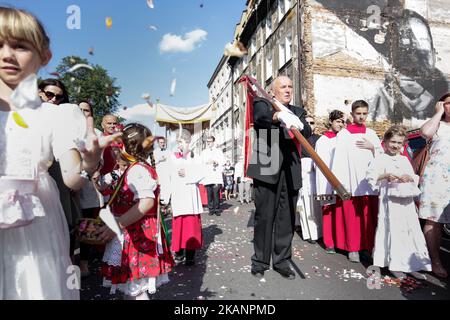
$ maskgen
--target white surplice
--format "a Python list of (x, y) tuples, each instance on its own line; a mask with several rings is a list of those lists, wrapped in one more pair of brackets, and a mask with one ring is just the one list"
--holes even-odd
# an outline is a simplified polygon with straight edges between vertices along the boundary
[(336, 145), (331, 170), (344, 187), (351, 193), (353, 197), (369, 195), (377, 195), (368, 184), (366, 178), (367, 168), (374, 157), (373, 153), (369, 150), (356, 147), (356, 141), (362, 141), (364, 137), (373, 144), (375, 149), (375, 155), (383, 154), (383, 149), (380, 140), (374, 131), (366, 127), (366, 133), (350, 133), (347, 129), (343, 129), (337, 134), (336, 141)]
[(312, 240), (316, 240), (322, 236), (322, 211), (319, 202), (315, 200), (316, 190), (315, 179), (316, 181), (315, 175), (316, 176), (313, 163), (311, 158), (301, 158), (302, 172), (302, 187), (299, 191), (299, 196), (297, 204), (297, 210), (300, 216), (300, 222), (302, 233), (302, 238), (305, 240), (311, 239)]
[[(204, 186), (211, 184), (223, 184), (223, 176), (222, 178), (223, 167), (225, 163), (225, 157), (222, 151), (218, 148), (210, 148), (212, 149), (206, 148), (208, 149), (203, 150), (201, 154), (201, 161), (204, 166), (204, 177), (201, 182)], [(211, 164), (206, 164), (211, 161), (215, 161), (219, 164), (215, 167)]]
[[(324, 162), (328, 168), (332, 168), (336, 143), (336, 137), (330, 138), (323, 134), (317, 141), (315, 147), (315, 151)], [(330, 195), (334, 193), (333, 188), (321, 171), (314, 163), (315, 174), (316, 190), (316, 195)]]
[[(392, 271), (410, 272), (423, 270), (426, 271), (431, 271), (431, 262), (428, 253), (424, 236), (421, 229), (413, 197), (403, 194), (402, 197), (392, 196), (392, 194), (399, 194), (399, 191), (395, 189), (397, 184), (392, 183), (388, 183), (385, 179), (379, 182), (376, 181), (382, 174), (389, 173), (399, 176), (406, 174), (414, 178), (414, 183), (410, 183), (412, 192), (417, 186), (419, 177), (413, 173), (413, 169), (408, 159), (403, 155), (391, 156), (383, 154), (376, 157), (369, 167), (367, 174), (367, 181), (373, 187), (374, 191), (379, 191), (379, 208), (378, 221), (375, 239), (375, 245), (373, 253), (374, 265), (381, 267), (388, 267)], [(408, 188), (400, 188), (403, 190)]]
[[(203, 212), (203, 208), (200, 193), (198, 186), (199, 181), (204, 177), (204, 171), (201, 164), (198, 164), (192, 157), (176, 157), (173, 153), (169, 158), (167, 164), (170, 169), (166, 178), (168, 183), (161, 185), (161, 198), (167, 203), (170, 199), (171, 203), (172, 213), (174, 217), (185, 215), (200, 214)], [(184, 169), (185, 173), (184, 177), (180, 177), (178, 173), (180, 169)]]

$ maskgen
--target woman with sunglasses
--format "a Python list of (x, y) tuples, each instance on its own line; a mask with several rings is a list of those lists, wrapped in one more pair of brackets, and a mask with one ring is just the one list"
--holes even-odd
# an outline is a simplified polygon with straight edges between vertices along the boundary
[(68, 94), (66, 88), (63, 83), (59, 80), (55, 79), (46, 79), (41, 81), (38, 87), (39, 91), (39, 95), (42, 101), (45, 102), (57, 105), (65, 103), (69, 103), (69, 99)]
[[(77, 196), (65, 185), (61, 171), (60, 165), (58, 161), (54, 161), (48, 171), (50, 175), (55, 181), (58, 187), (60, 200), (64, 211), (69, 228), (70, 234), (70, 255), (74, 261), (73, 253), (77, 248), (75, 238), (74, 228), (77, 220), (81, 217), (81, 213), (80, 204)], [(59, 80), (50, 78), (41, 81), (38, 86), (38, 94), (42, 102), (53, 104), (57, 106), (61, 104), (69, 103), (68, 93), (64, 84)]]

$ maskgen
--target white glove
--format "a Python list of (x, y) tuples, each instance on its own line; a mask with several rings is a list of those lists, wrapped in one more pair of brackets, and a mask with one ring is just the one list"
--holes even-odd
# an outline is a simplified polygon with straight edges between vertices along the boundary
[(283, 126), (289, 129), (292, 127), (294, 127), (301, 131), (304, 127), (303, 123), (300, 120), (295, 114), (285, 111), (280, 111), (277, 116)]

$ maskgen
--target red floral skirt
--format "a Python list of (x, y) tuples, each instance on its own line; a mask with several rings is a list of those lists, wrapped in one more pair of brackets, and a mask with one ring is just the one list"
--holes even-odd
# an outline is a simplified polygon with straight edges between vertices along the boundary
[(147, 215), (134, 224), (127, 227), (124, 233), (124, 243), (121, 260), (121, 266), (113, 266), (103, 263), (102, 270), (102, 275), (113, 284), (118, 284), (140, 279), (145, 278), (157, 277), (163, 274), (168, 273), (172, 270), (174, 263), (172, 256), (166, 242), (165, 236), (162, 231), (163, 254), (158, 256), (157, 249), (157, 220), (156, 215), (152, 216)]
[(171, 248), (173, 252), (181, 251), (180, 249), (194, 250), (202, 248), (202, 235), (201, 214), (194, 214), (192, 215), (184, 215), (173, 218), (172, 227), (172, 239)]

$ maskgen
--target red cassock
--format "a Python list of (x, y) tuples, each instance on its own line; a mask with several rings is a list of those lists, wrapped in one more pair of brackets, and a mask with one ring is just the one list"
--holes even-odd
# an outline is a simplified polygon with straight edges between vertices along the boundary
[(364, 137), (374, 144), (376, 153), (382, 152), (381, 144), (374, 132), (364, 126), (349, 125), (343, 135), (338, 134), (332, 168), (333, 171), (346, 188), (352, 193), (351, 199), (344, 201), (337, 197), (336, 204), (323, 206), (323, 235), (324, 243), (326, 247), (336, 248), (350, 252), (354, 252), (364, 250), (372, 251), (374, 243), (378, 212), (378, 196), (371, 189), (364, 180), (369, 163), (367, 155), (367, 150), (362, 151), (357, 149), (354, 145), (354, 140), (359, 140)]

